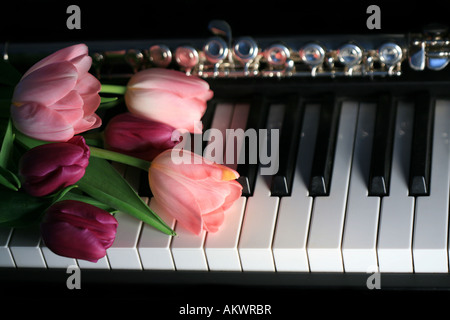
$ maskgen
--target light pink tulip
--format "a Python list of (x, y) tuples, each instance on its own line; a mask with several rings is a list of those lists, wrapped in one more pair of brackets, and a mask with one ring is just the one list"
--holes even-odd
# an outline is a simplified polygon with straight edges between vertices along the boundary
[(218, 231), (224, 220), (224, 213), (242, 195), (242, 186), (235, 180), (240, 176), (237, 172), (225, 166), (207, 161), (200, 156), (185, 150), (177, 150), (183, 158), (189, 158), (193, 161), (177, 164), (171, 160), (172, 150), (165, 150), (152, 161), (149, 171), (149, 180), (154, 199), (160, 209), (172, 216), (187, 229), (197, 235), (204, 229), (210, 232)]
[(212, 98), (213, 94), (207, 82), (195, 76), (188, 76), (183, 72), (167, 69), (151, 68), (139, 72), (133, 75), (127, 85), (127, 90), (125, 94), (125, 100), (128, 110), (134, 114), (147, 119), (164, 123), (178, 129), (184, 129), (190, 132), (201, 132), (201, 127), (198, 122), (200, 121), (206, 109), (207, 101)]
[(77, 44), (60, 50), (48, 56), (34, 65), (25, 73), (15, 89), (12, 100), (11, 111), (12, 118), (17, 129), (29, 136), (37, 139), (49, 141), (67, 141), (76, 134), (100, 127), (102, 121), (95, 113), (100, 103), (99, 92), (101, 88), (101, 84), (93, 75), (88, 72), (93, 61), (88, 54), (88, 47), (83, 44)]

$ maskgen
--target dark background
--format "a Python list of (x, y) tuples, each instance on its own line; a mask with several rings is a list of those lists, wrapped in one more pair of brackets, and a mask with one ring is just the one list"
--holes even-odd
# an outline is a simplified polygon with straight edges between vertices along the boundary
[[(206, 1), (135, 0), (103, 1), (25, 1), (2, 1), (0, 13), (0, 41), (23, 42), (106, 40), (207, 37), (212, 34), (207, 30), (208, 22), (213, 19), (224, 19), (231, 25), (234, 35), (264, 36), (314, 34), (358, 33), (366, 34), (385, 33), (404, 33), (420, 31), (425, 24), (438, 23), (448, 24), (449, 18), (448, 1), (350, 1), (346, 0), (334, 1), (285, 1), (281, 0), (247, 1), (214, 0)], [(370, 4), (377, 4), (381, 10), (381, 30), (368, 30), (365, 22), (370, 15), (365, 12)], [(70, 4), (77, 4), (81, 10), (81, 30), (69, 30), (66, 26), (66, 20), (70, 15), (65, 12)]]

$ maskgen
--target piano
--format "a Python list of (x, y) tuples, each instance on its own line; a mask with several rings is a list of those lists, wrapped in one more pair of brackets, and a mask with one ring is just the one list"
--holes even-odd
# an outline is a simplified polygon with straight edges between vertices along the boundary
[[(54, 254), (42, 242), (37, 228), (0, 228), (0, 282), (19, 297), (24, 291), (37, 293), (44, 286), (51, 288), (54, 296), (78, 297), (65, 287), (68, 266), (77, 266), (81, 271), (82, 286), (91, 298), (105, 289), (128, 294), (137, 299), (160, 291), (169, 296), (178, 297), (177, 303), (203, 300), (174, 294), (176, 290), (217, 288), (221, 292), (232, 290), (241, 293), (243, 298), (253, 294), (266, 303), (276, 294), (299, 294), (320, 299), (326, 291), (338, 296), (344, 292), (351, 292), (362, 299), (371, 299), (378, 292), (447, 292), (450, 288), (449, 264), (450, 120), (450, 57), (450, 35), (444, 27), (432, 26), (418, 32), (391, 34), (378, 33), (369, 35), (341, 34), (299, 35), (284, 37), (233, 36), (230, 25), (222, 20), (212, 20), (208, 26), (210, 37), (194, 39), (169, 39), (110, 41), (86, 41), (94, 61), (92, 72), (104, 82), (123, 83), (136, 71), (152, 67), (173, 68), (207, 80), (215, 94), (203, 118), (204, 132), (212, 128), (220, 130), (225, 138), (231, 133), (226, 129), (279, 129), (278, 171), (271, 176), (261, 174), (262, 163), (230, 163), (241, 174), (244, 195), (227, 211), (224, 225), (216, 234), (202, 232), (200, 236), (191, 235), (171, 217), (161, 216), (177, 233), (176, 237), (165, 235), (125, 214), (116, 213), (119, 224), (116, 240), (103, 259), (96, 263), (61, 257)], [(23, 42), (2, 45), (2, 51), (12, 63), (26, 70), (37, 59), (66, 45), (58, 42), (39, 44)], [(117, 165), (118, 169), (146, 201), (158, 212), (142, 173), (139, 169)], [(123, 104), (102, 114), (105, 119), (123, 110)], [(250, 146), (240, 139), (243, 154)], [(214, 304), (220, 303), (212, 297), (202, 297)], [(224, 160), (228, 141), (224, 141)]]

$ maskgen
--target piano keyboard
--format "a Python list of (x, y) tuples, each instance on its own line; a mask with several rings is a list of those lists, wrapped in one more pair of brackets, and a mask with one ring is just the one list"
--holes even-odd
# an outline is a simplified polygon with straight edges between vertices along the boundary
[[(280, 130), (280, 143), (279, 170), (275, 176), (262, 175), (254, 164), (227, 164), (240, 172), (245, 194), (228, 210), (223, 227), (216, 233), (202, 232), (198, 237), (186, 230), (171, 217), (161, 216), (177, 232), (177, 237), (165, 235), (131, 216), (120, 213), (115, 214), (119, 224), (115, 242), (107, 251), (107, 256), (95, 263), (57, 256), (44, 246), (37, 227), (22, 229), (0, 228), (0, 267), (5, 268), (23, 268), (52, 269), (78, 265), (81, 269), (128, 270), (221, 271), (250, 272), (254, 271), (315, 273), (320, 272), (347, 273), (364, 273), (375, 270), (388, 273), (447, 273), (449, 262), (448, 225), (450, 166), (450, 100), (427, 97), (428, 111), (423, 111), (423, 100), (407, 97), (384, 96), (377, 100), (363, 101), (324, 95), (314, 99), (284, 95), (276, 99), (268, 98), (237, 101), (217, 101), (209, 105), (204, 121), (205, 129), (215, 128), (227, 134), (226, 129), (266, 128)], [(117, 165), (118, 169), (136, 190), (140, 190), (141, 173), (138, 169)], [(141, 195), (157, 213), (158, 209), (150, 196), (141, 191)], [(225, 142), (222, 157), (226, 159), (227, 146)], [(393, 148), (383, 149), (378, 146), (382, 143)], [(416, 120), (420, 115), (421, 125)], [(239, 140), (238, 147), (245, 141)]]

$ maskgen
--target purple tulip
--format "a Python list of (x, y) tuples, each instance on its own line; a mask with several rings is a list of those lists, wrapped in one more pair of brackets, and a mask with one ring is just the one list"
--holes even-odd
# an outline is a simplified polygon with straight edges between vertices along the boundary
[(66, 142), (51, 143), (38, 146), (27, 151), (21, 158), (19, 166), (19, 173), (23, 181), (23, 187), (26, 192), (33, 196), (44, 196), (52, 193), (70, 185), (74, 184), (84, 176), (85, 170), (89, 162), (90, 151), (83, 137), (79, 136), (75, 136)]
[(116, 116), (109, 121), (105, 131), (105, 142), (108, 149), (142, 159), (152, 161), (157, 155), (166, 150), (172, 148), (180, 142), (182, 138), (181, 133), (170, 126), (166, 124), (141, 118), (129, 113), (123, 113)]
[(62, 256), (95, 262), (106, 255), (106, 251), (113, 243), (115, 239), (118, 223), (114, 216), (108, 212), (97, 207), (83, 202), (71, 200), (65, 200), (57, 202), (48, 209), (41, 224), (41, 232), (45, 245), (53, 252)]

